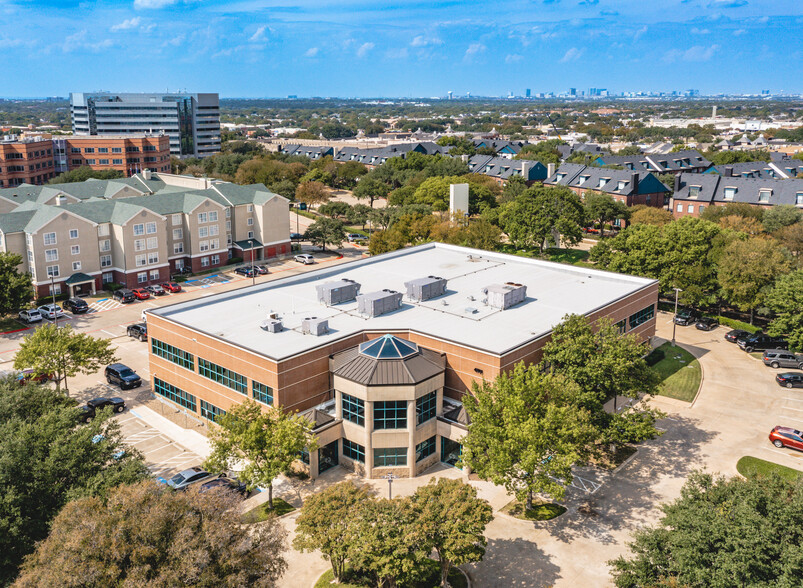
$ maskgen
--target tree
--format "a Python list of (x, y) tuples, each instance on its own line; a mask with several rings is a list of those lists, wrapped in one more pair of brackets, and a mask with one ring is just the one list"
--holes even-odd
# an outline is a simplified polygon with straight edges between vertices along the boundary
[(750, 321), (752, 325), (754, 309), (763, 304), (766, 295), (776, 277), (789, 270), (791, 263), (787, 252), (774, 240), (757, 237), (744, 240), (735, 240), (725, 247), (718, 265), (717, 278), (724, 298), (742, 311), (750, 311)]
[(311, 207), (314, 205), (323, 203), (329, 201), (330, 195), (323, 183), (316, 181), (301, 182), (296, 189), (295, 198), (297, 201), (305, 203)]
[(359, 178), (368, 173), (367, 167), (362, 163), (355, 161), (347, 161), (341, 164), (334, 164), (336, 170), (335, 183), (338, 188), (352, 189), (357, 183)]
[[(678, 499), (662, 506), (663, 516), (656, 526), (635, 532), (633, 542), (629, 545), (631, 558), (622, 557), (610, 562), (615, 584), (621, 588), (641, 586), (704, 586), (714, 588), (729, 588), (733, 586), (798, 586), (803, 575), (803, 561), (799, 555), (803, 536), (803, 481), (786, 481), (777, 476), (749, 478), (736, 477), (728, 479), (697, 472), (689, 477)], [(779, 529), (783, 529), (783, 540), (767, 540)]]
[(773, 236), (792, 253), (797, 259), (799, 266), (803, 261), (803, 221), (793, 225), (787, 226), (780, 229)]
[(369, 201), (370, 207), (373, 207), (374, 201), (381, 198), (387, 198), (389, 191), (388, 185), (376, 179), (367, 176), (362, 178), (361, 178), (353, 192), (354, 197), (358, 199), (368, 199)]
[(503, 229), (517, 247), (538, 247), (542, 254), (550, 239), (556, 242), (561, 240), (570, 245), (578, 243), (582, 238), (582, 228), (585, 222), (583, 207), (578, 196), (567, 188), (538, 185), (531, 187), (512, 202), (508, 203), (500, 215), (500, 219)]
[(799, 223), (803, 217), (803, 212), (794, 205), (780, 205), (773, 206), (764, 212), (763, 221), (764, 230), (769, 233), (773, 233), (785, 227)]
[(108, 409), (101, 411), (89, 424), (76, 426), (80, 415), (75, 402), (49, 387), (32, 384), (20, 387), (14, 378), (0, 379), (0, 486), (3, 490), (0, 502), (0, 585), (6, 585), (15, 577), (25, 555), (33, 551), (35, 543), (46, 538), (53, 518), (69, 500), (83, 496), (103, 496), (109, 489), (121, 484), (131, 483), (147, 478), (149, 474), (139, 452), (124, 445), (119, 425)]
[(639, 208), (633, 207), (630, 219), (630, 224), (649, 224), (659, 226), (666, 225), (674, 220), (671, 212), (667, 210), (649, 206), (644, 206)]
[(487, 542), (484, 533), (487, 524), (493, 519), (492, 508), (486, 500), (478, 498), (476, 488), (459, 480), (442, 478), (433, 478), (428, 485), (420, 487), (411, 498), (413, 508), (416, 513), (416, 527), (425, 549), (435, 550), (439, 559), (441, 571), (441, 587), (448, 587), (447, 577), (452, 566), (481, 561), (484, 555)]
[(86, 497), (69, 503), (55, 519), (50, 534), (27, 559), (15, 587), (75, 586), (275, 586), (287, 566), (283, 556), (286, 532), (274, 517), (252, 529), (241, 524), (239, 510), (239, 499), (233, 492), (220, 489), (200, 493), (197, 488), (175, 493), (150, 481), (137, 484), (117, 487), (105, 499)]
[(352, 224), (357, 225), (361, 225), (364, 229), (372, 209), (366, 205), (362, 204), (357, 204), (352, 206), (347, 216), (347, 221)]
[(526, 508), (531, 509), (533, 505), (533, 493), (544, 492), (556, 499), (563, 498), (566, 486), (572, 482), (572, 466), (583, 459), (593, 438), (593, 432), (589, 413), (577, 405), (579, 390), (576, 385), (560, 376), (543, 372), (522, 362), (516, 365), (511, 373), (501, 373), (493, 382), (473, 383), (471, 393), (464, 396), (464, 406), (470, 421), (467, 434), (462, 441), (463, 453), (461, 458), (480, 478), (504, 485), (509, 492), (514, 492), (519, 500), (526, 501)]
[(30, 274), (22, 274), (17, 270), (22, 261), (22, 256), (9, 252), (0, 252), (0, 316), (4, 315), (24, 307), (31, 300), (32, 286)]
[(773, 288), (766, 298), (766, 305), (774, 312), (775, 317), (770, 325), (769, 332), (774, 335), (787, 335), (791, 348), (799, 351), (803, 350), (803, 270), (799, 269), (788, 274), (778, 277)]
[(761, 208), (742, 202), (731, 202), (723, 206), (708, 206), (701, 215), (700, 218), (713, 222), (719, 222), (721, 218), (734, 215), (746, 218), (753, 218), (760, 222), (762, 221), (764, 212)]
[(212, 450), (204, 465), (210, 470), (227, 471), (237, 469), (239, 477), (251, 491), (259, 486), (267, 487), (269, 508), (273, 509), (273, 480), (279, 475), (286, 472), (304, 449), (311, 451), (317, 448), (309, 421), (300, 416), (288, 414), (280, 410), (263, 411), (256, 402), (248, 401), (233, 407), (225, 414), (218, 415), (215, 421), (219, 426), (211, 428), (209, 435)]
[(500, 202), (504, 203), (512, 201), (528, 189), (527, 183), (523, 176), (519, 175), (512, 175), (507, 181), (503, 189), (503, 192), (500, 198)]
[(24, 338), (14, 360), (15, 370), (32, 369), (36, 375), (44, 375), (53, 374), (57, 392), (61, 391), (62, 383), (65, 394), (69, 395), (67, 378), (80, 374), (90, 374), (96, 372), (103, 366), (118, 361), (109, 339), (96, 338), (84, 333), (75, 332), (70, 325), (47, 324), (37, 329), (30, 335)]
[(323, 215), (333, 218), (341, 217), (346, 218), (351, 210), (351, 207), (348, 203), (340, 201), (330, 201), (320, 206), (318, 212)]
[(109, 180), (114, 179), (123, 178), (124, 174), (117, 170), (95, 170), (89, 166), (82, 166), (77, 168), (60, 174), (48, 181), (48, 184), (61, 184), (68, 183), (83, 182), (89, 179)]
[(320, 550), (326, 560), (330, 560), (335, 578), (340, 583), (343, 579), (346, 561), (355, 546), (348, 540), (353, 537), (353, 527), (357, 522), (363, 505), (375, 498), (369, 487), (360, 487), (349, 481), (336, 484), (308, 497), (305, 501), (296, 522), (296, 535), (292, 546), (301, 551), (309, 551)]
[(617, 201), (609, 194), (594, 192), (586, 192), (583, 201), (586, 219), (595, 221), (599, 223), (600, 233), (602, 236), (605, 224), (620, 219), (627, 220), (630, 216), (630, 211), (625, 203)]
[(289, 200), (295, 200), (296, 184), (291, 180), (284, 179), (269, 185), (268, 187), (273, 193), (281, 195)]
[(327, 245), (334, 245), (339, 246), (345, 238), (345, 228), (343, 223), (339, 220), (327, 218), (320, 218), (310, 225), (305, 234), (306, 238), (310, 240), (312, 244), (320, 247), (325, 251)]
[(641, 148), (636, 145), (629, 145), (624, 147), (618, 151), (617, 155), (622, 156), (638, 156), (642, 154)]

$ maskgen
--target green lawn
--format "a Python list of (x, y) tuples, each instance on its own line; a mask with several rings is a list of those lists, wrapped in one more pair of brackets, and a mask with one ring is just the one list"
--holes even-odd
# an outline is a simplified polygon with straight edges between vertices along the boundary
[(668, 341), (652, 352), (655, 353), (659, 350), (664, 354), (663, 358), (652, 366), (660, 375), (662, 380), (657, 394), (688, 402), (693, 401), (699, 388), (701, 379), (701, 368), (698, 361), (689, 353), (680, 347), (673, 347)]
[[(375, 586), (373, 579), (362, 577), (347, 568), (343, 583), (334, 583), (334, 575), (330, 567), (315, 583), (314, 588), (327, 588), (333, 586), (341, 588), (362, 588)], [(422, 580), (409, 584), (398, 583), (399, 588), (437, 588), (440, 584), (440, 570), (438, 562), (434, 560), (426, 560), (422, 566), (421, 572)], [(452, 588), (467, 588), (466, 578), (462, 572), (452, 566), (448, 576), (448, 581)]]
[(4, 318), (0, 318), (0, 333), (2, 333), (19, 330), (27, 327), (22, 323), (13, 318), (6, 317)]
[(502, 512), (523, 520), (538, 521), (550, 520), (566, 512), (566, 508), (560, 505), (553, 503), (545, 503), (535, 504), (533, 509), (525, 509), (525, 504), (517, 500), (513, 500), (500, 510)]
[(737, 471), (747, 478), (766, 477), (773, 473), (777, 473), (781, 477), (788, 480), (793, 481), (803, 476), (803, 471), (770, 462), (758, 458), (747, 456), (743, 456), (737, 463)]
[(576, 249), (550, 248), (546, 251), (547, 258), (551, 261), (563, 263), (574, 264), (581, 262), (587, 261), (589, 257), (589, 251)]
[(264, 521), (273, 516), (280, 516), (296, 510), (293, 506), (282, 499), (273, 497), (274, 510), (268, 509), (268, 501), (255, 507), (242, 515), (241, 520), (246, 524), (258, 523)]

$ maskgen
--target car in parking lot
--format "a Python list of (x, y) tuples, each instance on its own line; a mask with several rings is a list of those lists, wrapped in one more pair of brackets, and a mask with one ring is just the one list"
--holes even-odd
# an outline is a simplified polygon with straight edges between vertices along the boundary
[(775, 447), (779, 448), (788, 447), (803, 451), (803, 433), (800, 431), (790, 427), (779, 426), (775, 426), (768, 437)]
[(674, 323), (680, 326), (687, 326), (695, 323), (701, 318), (701, 314), (697, 311), (693, 309), (680, 309), (673, 319)]
[(97, 411), (110, 406), (114, 412), (119, 413), (123, 412), (126, 407), (124, 399), (117, 397), (108, 398), (106, 397), (100, 397), (88, 401), (86, 405), (80, 407), (81, 413), (81, 420), (85, 422), (90, 422), (95, 416)]
[(81, 314), (85, 313), (89, 311), (89, 306), (86, 301), (80, 298), (73, 297), (63, 302), (63, 308), (69, 311), (74, 314)]
[(783, 337), (775, 337), (765, 334), (757, 334), (743, 339), (738, 339), (738, 346), (747, 352), (762, 351), (769, 349), (788, 349), (788, 342)]
[(364, 240), (365, 238), (363, 235), (359, 234), (350, 233), (346, 235), (347, 239), (350, 243), (352, 243), (356, 241)]
[(803, 388), (803, 373), (797, 372), (787, 372), (776, 375), (776, 381), (780, 386), (788, 388)]
[(145, 288), (149, 294), (156, 296), (161, 296), (166, 294), (166, 291), (159, 285), (150, 285)]
[(132, 302), (136, 300), (137, 298), (133, 291), (126, 288), (122, 288), (115, 291), (112, 296), (114, 300), (118, 301), (123, 304)]
[(711, 317), (701, 317), (695, 324), (696, 329), (706, 331), (710, 331), (718, 328), (719, 324), (719, 320), (715, 318)]
[(764, 351), (762, 358), (764, 364), (776, 369), (780, 367), (803, 369), (803, 355), (799, 355), (783, 349), (769, 349)]
[(111, 384), (119, 385), (121, 389), (131, 388), (135, 388), (140, 386), (142, 382), (140, 377), (129, 367), (120, 363), (116, 363), (110, 365), (105, 368), (105, 376), (108, 383)]
[(157, 481), (164, 483), (175, 490), (183, 490), (193, 485), (219, 478), (225, 477), (225, 474), (213, 474), (199, 467), (195, 466), (182, 471), (167, 480), (163, 478), (157, 478)]
[(131, 291), (138, 300), (146, 300), (150, 298), (150, 292), (145, 288), (135, 288)]
[(299, 241), (304, 239), (304, 235), (300, 233), (294, 232), (290, 234), (290, 239), (294, 241)]
[(295, 261), (304, 264), (314, 264), (315, 262), (314, 257), (309, 254), (299, 254), (293, 257)]
[(66, 316), (62, 309), (57, 305), (52, 304), (48, 304), (39, 307), (38, 309), (42, 317), (52, 320), (62, 317)]
[(126, 330), (127, 336), (138, 339), (141, 341), (147, 341), (148, 337), (147, 330), (147, 324), (143, 322), (144, 323), (138, 323), (127, 326)]
[(256, 271), (257, 271), (259, 275), (265, 275), (269, 274), (269, 270), (268, 266), (263, 264), (258, 264), (260, 265), (255, 265), (253, 266)]
[(246, 484), (238, 480), (231, 478), (222, 476), (202, 483), (199, 488), (199, 492), (203, 492), (211, 490), (215, 488), (222, 488), (236, 492), (244, 497), (248, 494)]
[(172, 293), (177, 293), (183, 291), (179, 283), (173, 282), (165, 282), (160, 285), (166, 291)]
[(38, 309), (29, 309), (18, 312), (19, 319), (27, 324), (30, 324), (36, 322), (40, 322), (44, 319)]
[(740, 338), (745, 338), (753, 334), (748, 331), (741, 329), (734, 329), (725, 334), (724, 338), (728, 341), (733, 343), (737, 343)]
[(50, 373), (36, 375), (35, 371), (29, 368), (18, 371), (11, 370), (9, 371), (4, 370), (0, 372), (0, 378), (13, 377), (21, 387), (22, 386), (29, 382), (33, 382), (37, 384), (43, 384), (53, 379), (54, 375)]
[(247, 277), (252, 277), (257, 276), (258, 272), (250, 266), (242, 266), (235, 269), (234, 272), (239, 275)]

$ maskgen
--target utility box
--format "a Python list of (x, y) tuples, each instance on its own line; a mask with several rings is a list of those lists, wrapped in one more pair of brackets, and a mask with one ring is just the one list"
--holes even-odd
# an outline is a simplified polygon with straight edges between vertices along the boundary
[(429, 276), (424, 278), (418, 278), (404, 283), (406, 290), (407, 297), (412, 300), (421, 302), (435, 298), (444, 294), (446, 290), (447, 280), (443, 278), (435, 276)]
[(365, 294), (361, 294), (357, 296), (358, 308), (358, 313), (371, 317), (376, 317), (391, 312), (400, 308), (402, 301), (402, 293), (391, 290), (385, 288), (384, 290)]
[(267, 319), (260, 325), (262, 329), (268, 332), (275, 333), (282, 332), (284, 329), (283, 324), (281, 320), (273, 319)]
[(308, 334), (318, 336), (323, 335), (329, 332), (328, 323), (328, 319), (323, 319), (315, 317), (309, 317), (302, 320), (302, 330), (303, 334)]
[(347, 279), (343, 279), (326, 283), (316, 286), (317, 293), (319, 302), (328, 306), (350, 301), (355, 299), (359, 292), (361, 285), (353, 280)]
[(526, 286), (512, 282), (508, 282), (504, 284), (495, 284), (487, 287), (483, 291), (487, 296), (487, 302), (489, 306), (499, 309), (504, 310), (509, 308), (524, 301), (526, 297)]

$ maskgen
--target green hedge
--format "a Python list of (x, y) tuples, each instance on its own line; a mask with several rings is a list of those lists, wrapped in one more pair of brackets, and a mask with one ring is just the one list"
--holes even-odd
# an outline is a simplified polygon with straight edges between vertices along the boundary
[[(37, 298), (35, 302), (36, 306), (40, 306), (48, 304), (52, 304), (53, 300), (53, 295), (46, 295)], [(70, 298), (69, 293), (63, 293), (55, 296), (56, 303), (57, 302), (66, 300)]]
[(719, 320), (720, 324), (727, 326), (733, 329), (740, 329), (748, 331), (754, 333), (761, 331), (761, 328), (742, 321), (721, 316), (715, 317)]

